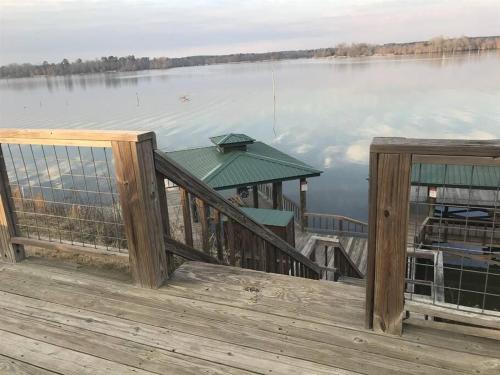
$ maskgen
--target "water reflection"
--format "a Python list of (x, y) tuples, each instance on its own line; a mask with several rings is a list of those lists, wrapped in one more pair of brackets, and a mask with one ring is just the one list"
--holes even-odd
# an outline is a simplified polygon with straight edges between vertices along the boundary
[[(314, 179), (310, 183), (309, 204), (311, 210), (344, 214), (366, 219), (367, 157), (370, 140), (375, 136), (482, 138), (498, 138), (500, 134), (500, 76), (498, 72), (500, 56), (497, 52), (484, 55), (398, 57), (379, 57), (355, 59), (323, 59), (219, 65), (151, 71), (1, 80), (0, 85), (0, 113), (3, 127), (59, 127), (72, 128), (153, 130), (157, 132), (159, 147), (168, 150), (209, 145), (208, 137), (233, 131), (246, 133), (326, 171), (321, 177)], [(273, 109), (273, 70), (276, 82), (276, 124)]]

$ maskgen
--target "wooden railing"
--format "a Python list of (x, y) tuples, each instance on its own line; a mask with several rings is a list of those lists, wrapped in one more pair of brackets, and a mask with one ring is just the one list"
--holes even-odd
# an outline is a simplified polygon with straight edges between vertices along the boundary
[[(367, 237), (368, 233), (368, 224), (359, 220), (340, 215), (320, 213), (306, 212), (304, 214), (306, 226), (303, 229), (308, 232), (326, 234), (363, 237)], [(283, 210), (293, 212), (296, 225), (301, 225), (301, 210), (298, 204), (296, 203), (290, 198), (283, 194), (282, 197), (282, 204)], [(263, 184), (258, 186), (258, 189), (268, 201), (272, 201), (272, 184)]]
[(315, 233), (333, 234), (335, 235), (346, 236), (367, 237), (368, 233), (368, 224), (364, 222), (348, 217), (340, 215), (317, 213), (306, 213), (307, 223), (305, 230)]
[[(85, 252), (109, 256), (128, 257), (131, 274), (134, 282), (143, 287), (154, 288), (159, 287), (174, 269), (174, 255), (191, 260), (226, 264), (295, 276), (317, 279), (321, 276), (319, 267), (263, 226), (255, 222), (209, 187), (157, 150), (155, 134), (151, 132), (36, 130), (2, 129), (0, 134), (0, 254), (2, 261), (16, 262), (24, 259), (24, 246), (33, 246), (62, 251)], [(184, 242), (172, 238), (166, 190), (179, 186), (183, 206)], [(202, 249), (193, 247), (193, 229), (191, 225), (191, 208), (187, 202), (196, 201), (198, 221), (201, 227)], [(217, 247), (215, 257), (210, 250), (211, 244)]]
[[(491, 267), (496, 264), (492, 241), (494, 230), (489, 230), (489, 240), (473, 234), (481, 229), (473, 218), (467, 218), (459, 224), (460, 245), (467, 247), (471, 240), (484, 250), (464, 250), (446, 243), (455, 232), (456, 220), (428, 218), (424, 220), (421, 216), (415, 216), (418, 220), (414, 226), (417, 236), (409, 233), (410, 197), (410, 186), (416, 182), (412, 180), (412, 166), (424, 163), (448, 166), (455, 165), (476, 167), (483, 166), (498, 168), (500, 164), (500, 141), (434, 140), (395, 138), (375, 138), (370, 148), (369, 232), (366, 302), (366, 326), (375, 330), (398, 335), (402, 333), (403, 321), (408, 314), (421, 314), (453, 322), (500, 328), (500, 314), (493, 308), (488, 310), (483, 301), (488, 298), (499, 298), (498, 289), (490, 289), (495, 280), (486, 281)], [(437, 260), (429, 265), (442, 273), (436, 273), (433, 281), (420, 283), (423, 288), (441, 285), (435, 290), (442, 295), (417, 296), (414, 261), (428, 255)], [(459, 300), (450, 304), (443, 295), (443, 290), (450, 290), (459, 294), (474, 293), (482, 297), (482, 306), (478, 308), (466, 306)], [(450, 272), (457, 272), (460, 277), (456, 287), (451, 287), (442, 280), (447, 271), (443, 271), (443, 254), (450, 258), (458, 260), (458, 266), (449, 268)], [(484, 270), (466, 270), (465, 260), (476, 253), (485, 264)], [(462, 275), (466, 272), (483, 276), (475, 281), (481, 284), (471, 291), (462, 284)], [(494, 214), (489, 226), (494, 229), (498, 225), (497, 198), (490, 208)], [(435, 196), (430, 195), (424, 208), (427, 213), (436, 206)], [(440, 185), (445, 187), (451, 181), (445, 174)], [(473, 193), (469, 193), (469, 203), (464, 206), (467, 212), (472, 211), (470, 201)], [(477, 175), (472, 168), (470, 179)], [(476, 182), (470, 181), (469, 186), (478, 186)], [(431, 239), (433, 230), (437, 238)]]
[[(305, 257), (285, 241), (246, 215), (237, 207), (225, 199), (218, 193), (203, 182), (192, 175), (181, 166), (172, 160), (163, 152), (156, 150), (155, 155), (156, 170), (162, 177), (171, 181), (180, 187), (183, 204), (185, 245), (193, 245), (193, 228), (189, 218), (190, 214), (189, 199), (197, 201), (197, 211), (201, 228), (203, 251), (210, 252), (209, 245), (209, 238), (214, 237), (217, 249), (217, 257), (220, 262), (263, 271), (310, 278), (319, 278), (321, 270), (316, 264)], [(222, 255), (228, 253), (227, 259)]]

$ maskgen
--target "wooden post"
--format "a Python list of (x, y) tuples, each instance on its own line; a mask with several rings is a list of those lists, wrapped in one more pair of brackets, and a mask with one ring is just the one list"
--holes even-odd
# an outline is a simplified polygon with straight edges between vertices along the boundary
[(307, 219), (306, 215), (307, 205), (307, 181), (305, 178), (301, 178), (300, 181), (300, 223), (302, 231), (307, 227)]
[(180, 188), (180, 197), (183, 215), (183, 220), (185, 239), (185, 244), (193, 248), (193, 236), (192, 232), (191, 211), (190, 202), (188, 193), (184, 188)]
[(274, 209), (281, 210), (283, 209), (282, 188), (282, 182), (280, 181), (278, 182), (274, 182), (272, 185), (273, 208)]
[(373, 306), (375, 282), (375, 275), (376, 227), (377, 197), (377, 191), (378, 159), (378, 154), (371, 152), (369, 162), (369, 216), (368, 235), (367, 258), (366, 285), (365, 308), (365, 326), (368, 330), (373, 328)]
[(382, 153), (378, 155), (377, 196), (376, 202), (369, 202), (376, 205), (376, 217), (369, 216), (372, 220), (369, 225), (375, 228), (375, 260), (373, 311), (373, 326), (374, 330), (396, 335), (402, 335), (402, 324), (404, 313), (404, 296), (407, 228), (409, 209), (409, 201), (411, 166), (411, 155), (406, 153), (396, 154), (388, 154)]
[(259, 206), (258, 191), (258, 187), (257, 185), (253, 185), (252, 189), (253, 197), (253, 204), (254, 208), (258, 208)]
[(143, 287), (158, 288), (164, 281), (168, 275), (166, 250), (163, 235), (164, 230), (158, 188), (158, 183), (154, 161), (154, 153), (155, 142), (154, 138), (136, 142), (124, 141), (112, 141), (112, 147), (115, 164), (117, 184), (120, 198), (121, 206), (127, 239), (130, 267), (134, 282)]
[(198, 218), (201, 225), (202, 248), (204, 252), (208, 254), (210, 251), (209, 237), (210, 239), (208, 216), (208, 207), (202, 199), (196, 198), (196, 203), (198, 214)]
[[(158, 189), (158, 195), (160, 207), (162, 222), (163, 232), (164, 236), (171, 237), (170, 225), (168, 207), (167, 197), (165, 185), (165, 176), (158, 172), (156, 172), (157, 183)], [(174, 270), (174, 262), (173, 253), (167, 252), (168, 277)]]
[(230, 265), (235, 266), (236, 264), (236, 250), (235, 229), (235, 224), (233, 220), (234, 219), (228, 218), (227, 225), (227, 238), (228, 236), (227, 242), (229, 250), (229, 261)]
[(215, 232), (215, 233), (217, 252), (217, 257), (220, 262), (223, 262), (223, 252), (222, 233), (222, 229), (221, 216), (220, 211), (214, 209)]
[(21, 245), (11, 244), (11, 237), (17, 237), (18, 235), (15, 223), (16, 223), (16, 218), (14, 210), (14, 204), (11, 199), (11, 194), (5, 162), (0, 143), (0, 262), (4, 262), (15, 263), (20, 261), (25, 258), (24, 247)]

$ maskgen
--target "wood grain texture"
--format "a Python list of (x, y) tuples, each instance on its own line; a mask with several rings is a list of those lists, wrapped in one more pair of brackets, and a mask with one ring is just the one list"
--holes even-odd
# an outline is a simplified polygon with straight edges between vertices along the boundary
[(183, 224), (185, 240), (186, 245), (193, 247), (193, 234), (191, 216), (191, 209), (190, 204), (189, 193), (184, 188), (180, 188), (180, 197), (183, 216)]
[(66, 129), (26, 129), (6, 128), (0, 130), (0, 138), (8, 138), (16, 141), (12, 143), (24, 142), (23, 143), (29, 142), (36, 145), (40, 141), (89, 141), (108, 141), (139, 142), (147, 140), (151, 140), (155, 138), (154, 132), (134, 131), (112, 130), (92, 130), (76, 129), (72, 130)]
[(65, 252), (78, 253), (87, 253), (93, 255), (111, 257), (115, 256), (116, 257), (124, 258), (128, 257), (128, 253), (115, 251), (107, 249), (103, 246), (92, 247), (90, 246), (82, 246), (69, 243), (64, 243), (45, 240), (40, 240), (32, 238), (22, 237), (12, 237), (10, 241), (14, 244), (25, 246), (32, 246), (45, 249)]
[[(348, 374), (355, 373), (383, 375), (410, 374), (496, 374), (500, 364), (499, 341), (412, 325), (407, 327), (402, 338), (363, 330), (363, 289), (355, 286), (301, 279), (249, 270), (194, 262), (184, 263), (164, 287), (157, 290), (141, 289), (97, 275), (53, 266), (28, 262), (5, 264), (0, 267), (0, 309), (5, 317), (0, 322), (0, 330), (53, 346), (56, 353), (59, 347), (113, 363), (159, 374), (233, 373), (288, 374)], [(44, 358), (28, 357), (33, 365), (44, 363)], [(71, 358), (67, 358), (66, 372), (71, 373)]]
[(378, 154), (372, 152), (370, 153), (369, 166), (369, 213), (368, 236), (367, 259), (366, 277), (365, 318), (365, 325), (367, 329), (373, 329), (373, 308), (375, 284), (375, 265), (376, 243), (377, 206), (377, 195), (378, 173)]
[(158, 189), (158, 184), (153, 155), (153, 143), (151, 139), (139, 143), (131, 142), (113, 142), (112, 146), (116, 172), (117, 185), (119, 193), (128, 246), (130, 267), (133, 279), (140, 286), (151, 288), (157, 288), (165, 281), (168, 272), (167, 259), (163, 235), (163, 222), (160, 205)]
[(272, 185), (272, 205), (273, 209), (282, 210), (283, 208), (283, 196), (282, 187), (282, 183), (281, 181), (279, 182), (273, 182)]
[(409, 202), (411, 159), (410, 154), (379, 154), (378, 165), (376, 223), (375, 274), (373, 320), (373, 329), (390, 334), (401, 335), (404, 310), (404, 296), (407, 226), (409, 211)]
[(24, 249), (22, 245), (12, 243), (11, 239), (17, 236), (16, 220), (15, 209), (11, 197), (12, 196), (9, 183), (5, 161), (0, 142), (0, 262), (10, 262), (12, 263), (20, 261), (24, 258)]
[(460, 156), (480, 156), (498, 158), (500, 155), (500, 140), (461, 140), (439, 139), (425, 139), (403, 138), (389, 138), (377, 137), (373, 139), (370, 148), (371, 152), (382, 153), (405, 153), (418, 154), (437, 155)]
[(198, 220), (201, 227), (201, 231), (202, 249), (207, 255), (210, 251), (210, 242), (209, 219), (209, 208), (207, 204), (200, 198), (196, 198), (196, 203), (198, 215)]

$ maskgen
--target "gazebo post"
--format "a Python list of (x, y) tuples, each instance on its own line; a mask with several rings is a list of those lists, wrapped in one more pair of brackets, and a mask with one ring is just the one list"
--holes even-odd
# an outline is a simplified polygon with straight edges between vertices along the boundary
[(307, 181), (305, 178), (301, 178), (300, 181), (299, 188), (300, 186), (300, 223), (302, 232), (307, 225), (306, 211), (307, 207)]
[(258, 208), (259, 207), (258, 192), (258, 185), (254, 185), (252, 186), (253, 200), (253, 204), (254, 208)]
[(282, 181), (277, 181), (279, 182), (274, 182), (272, 185), (273, 208), (274, 209), (281, 210), (283, 209), (282, 188)]

